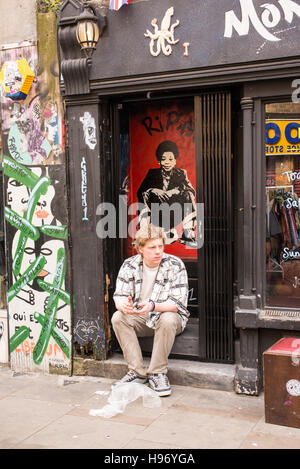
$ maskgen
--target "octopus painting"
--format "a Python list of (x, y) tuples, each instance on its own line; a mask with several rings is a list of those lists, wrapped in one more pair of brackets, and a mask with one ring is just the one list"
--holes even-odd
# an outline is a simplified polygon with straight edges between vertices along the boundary
[[(158, 27), (156, 17), (150, 22), (154, 29), (154, 33), (148, 30), (143, 36), (150, 38), (150, 52), (152, 56), (157, 57), (162, 51), (164, 55), (169, 56), (172, 52), (172, 46), (179, 42), (179, 39), (175, 40), (174, 36), (174, 32), (175, 28), (179, 25), (179, 19), (171, 25), (171, 18), (174, 13), (174, 7), (170, 7), (166, 12), (163, 19), (161, 23), (161, 28)], [(154, 49), (156, 43), (156, 51)]]

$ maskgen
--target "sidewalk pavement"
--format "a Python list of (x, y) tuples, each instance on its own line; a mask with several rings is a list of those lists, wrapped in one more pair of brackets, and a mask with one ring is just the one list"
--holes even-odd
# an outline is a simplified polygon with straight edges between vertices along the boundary
[(13, 372), (10, 368), (0, 365), (0, 449), (104, 449), (110, 452), (114, 450), (153, 449), (185, 450), (194, 449), (300, 449), (300, 429), (268, 424), (264, 422), (264, 398), (262, 394), (258, 397), (239, 395), (231, 391), (226, 391), (196, 388), (188, 386), (172, 385), (172, 396), (161, 398), (161, 407), (151, 409), (144, 407), (141, 398), (127, 405), (123, 414), (119, 414), (109, 419), (90, 416), (89, 410), (102, 408), (107, 404), (108, 394), (96, 394), (97, 391), (110, 392), (112, 379), (95, 377), (81, 376), (68, 377), (35, 373), (22, 374)]

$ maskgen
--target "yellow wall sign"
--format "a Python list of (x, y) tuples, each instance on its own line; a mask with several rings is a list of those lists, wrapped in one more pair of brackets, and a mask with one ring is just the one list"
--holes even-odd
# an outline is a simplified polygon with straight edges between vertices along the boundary
[(300, 157), (300, 120), (266, 120), (265, 139), (265, 145), (266, 143), (265, 152), (268, 157), (269, 156), (299, 154)]
[(3, 65), (0, 74), (0, 81), (4, 90), (5, 95), (13, 100), (21, 100), (26, 99), (32, 85), (35, 76), (28, 63), (26, 59), (21, 59), (14, 61), (6, 61)]

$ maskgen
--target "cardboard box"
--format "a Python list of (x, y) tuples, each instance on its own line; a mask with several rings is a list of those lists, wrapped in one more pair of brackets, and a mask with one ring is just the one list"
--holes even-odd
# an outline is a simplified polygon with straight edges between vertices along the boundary
[(265, 406), (265, 422), (285, 426), (300, 428), (300, 338), (288, 337), (280, 340), (263, 353), (264, 392)]

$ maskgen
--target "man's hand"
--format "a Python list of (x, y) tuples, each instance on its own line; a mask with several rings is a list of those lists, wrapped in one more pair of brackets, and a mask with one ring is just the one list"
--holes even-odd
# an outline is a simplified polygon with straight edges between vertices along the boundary
[(120, 311), (125, 314), (134, 314), (133, 311), (133, 302), (131, 297), (130, 295), (127, 299), (120, 301), (116, 304), (117, 309)]
[(152, 308), (152, 304), (148, 301), (139, 303), (136, 308), (133, 308), (133, 302), (131, 296), (130, 296), (125, 300), (120, 301), (116, 305), (118, 310), (122, 312), (124, 314), (133, 314), (144, 315), (148, 313), (151, 309)]
[(137, 305), (138, 307), (138, 309), (133, 309), (133, 313), (131, 314), (135, 314), (144, 315), (151, 311), (152, 307), (152, 303), (151, 303), (148, 301), (144, 302), (142, 302)]

